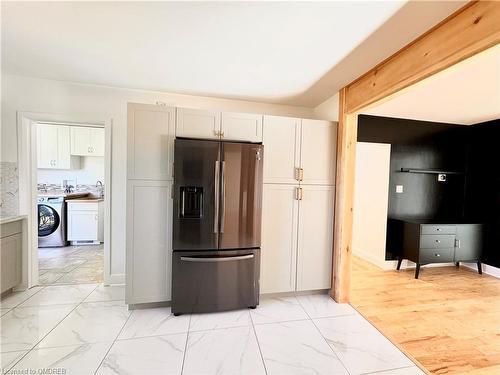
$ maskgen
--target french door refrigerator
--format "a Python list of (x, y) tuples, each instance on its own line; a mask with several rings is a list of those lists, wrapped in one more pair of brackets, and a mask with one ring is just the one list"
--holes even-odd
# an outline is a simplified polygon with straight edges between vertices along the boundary
[(177, 315), (183, 313), (220, 311), (247, 307), (255, 308), (259, 302), (262, 183), (263, 145), (257, 144), (186, 139), (176, 139), (174, 149), (174, 188), (172, 286), (172, 312)]

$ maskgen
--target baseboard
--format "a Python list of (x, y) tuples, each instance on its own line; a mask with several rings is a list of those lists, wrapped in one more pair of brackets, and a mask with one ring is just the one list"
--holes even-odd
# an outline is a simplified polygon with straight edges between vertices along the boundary
[(286, 292), (268, 293), (262, 293), (260, 294), (260, 298), (264, 299), (271, 298), (279, 298), (292, 297), (304, 295), (319, 294), (328, 294), (328, 293), (330, 289), (318, 289), (320, 290), (299, 291)]
[[(485, 264), (482, 264), (482, 269), (483, 273), (498, 278), (500, 278), (500, 268)], [(474, 270), (477, 271), (477, 264), (475, 263), (461, 263), (461, 265)]]
[(385, 269), (383, 270), (392, 269), (396, 267), (391, 264), (387, 264), (387, 261), (381, 260), (377, 258), (377, 257), (370, 253), (362, 251), (357, 249), (353, 249), (353, 255), (358, 256), (358, 257), (371, 263), (380, 268)]
[(108, 286), (109, 285), (121, 285), (125, 284), (125, 274), (112, 274), (108, 276), (107, 280), (105, 280), (104, 285)]

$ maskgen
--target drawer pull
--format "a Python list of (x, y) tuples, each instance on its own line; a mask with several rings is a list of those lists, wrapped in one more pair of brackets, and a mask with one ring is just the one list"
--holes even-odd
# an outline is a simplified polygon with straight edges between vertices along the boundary
[(436, 231), (441, 231), (443, 229), (439, 228), (436, 228)]
[(438, 240), (435, 240), (436, 243), (440, 243), (442, 241)]
[(433, 254), (437, 257), (440, 257), (440, 254), (437, 253)]

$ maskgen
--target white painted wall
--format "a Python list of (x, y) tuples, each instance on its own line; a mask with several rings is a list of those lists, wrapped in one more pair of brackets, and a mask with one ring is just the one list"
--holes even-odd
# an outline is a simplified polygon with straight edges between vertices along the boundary
[(104, 157), (80, 157), (80, 169), (66, 170), (42, 169), (38, 169), (38, 183), (55, 184), (61, 184), (63, 180), (75, 180), (77, 184), (94, 185), (99, 180), (104, 184)]
[(314, 113), (317, 118), (333, 121), (339, 121), (339, 93), (337, 93), (316, 107), (314, 109)]
[(391, 144), (370, 143), (358, 142), (356, 152), (355, 189), (354, 197), (353, 230), (352, 248), (354, 254), (382, 268), (387, 268), (385, 260), (389, 181)]
[(314, 110), (310, 108), (224, 99), (128, 89), (114, 88), (24, 77), (13, 75), (3, 75), (1, 85), (2, 90), (1, 107), (2, 111), (1, 142), (1, 161), (17, 161), (17, 144), (16, 115), (17, 111), (68, 114), (80, 114), (86, 118), (94, 116), (97, 122), (113, 118), (112, 143), (112, 190), (111, 194), (112, 220), (111, 236), (112, 246), (111, 272), (112, 276), (125, 274), (125, 232), (126, 172), (127, 102), (154, 103), (161, 101), (169, 105), (226, 111), (262, 113), (267, 114), (311, 118), (315, 117)]

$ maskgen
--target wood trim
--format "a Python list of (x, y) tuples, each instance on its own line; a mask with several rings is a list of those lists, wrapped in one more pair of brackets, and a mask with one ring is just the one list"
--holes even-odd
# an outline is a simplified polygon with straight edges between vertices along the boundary
[(332, 281), (330, 296), (340, 303), (349, 302), (350, 294), (352, 225), (354, 192), (355, 150), (357, 135), (357, 112), (363, 108), (374, 103), (480, 52), (500, 43), (500, 2), (488, 1), (474, 1), (466, 5), (439, 24), (344, 88), (340, 91), (337, 163)]
[(453, 65), (471, 56), (500, 43), (500, 2), (492, 1), (477, 1), (468, 4), (436, 26), (347, 86), (346, 107), (347, 113), (352, 113)]
[(331, 297), (341, 304), (349, 301), (352, 248), (351, 246), (352, 238), (353, 205), (354, 189), (355, 152), (357, 137), (357, 114), (347, 114), (345, 110), (346, 100), (346, 90), (344, 87), (340, 92), (340, 113), (338, 130), (337, 151), (337, 163), (336, 178), (334, 238), (332, 288), (330, 292)]

